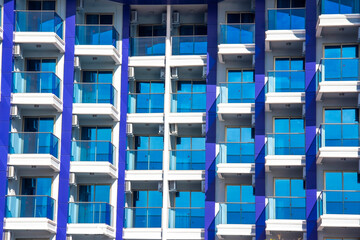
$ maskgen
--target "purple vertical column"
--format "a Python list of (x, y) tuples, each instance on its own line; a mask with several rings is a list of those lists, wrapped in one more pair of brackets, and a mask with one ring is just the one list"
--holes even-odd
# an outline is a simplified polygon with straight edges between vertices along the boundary
[(126, 152), (126, 125), (127, 117), (128, 95), (128, 68), (129, 46), (130, 22), (130, 6), (127, 4), (123, 6), (123, 16), (122, 39), (122, 59), (121, 72), (120, 111), (120, 126), (119, 139), (120, 137), (119, 146), (119, 152), (118, 175), (117, 204), (116, 225), (116, 239), (123, 239), (122, 234), (123, 234), (124, 218), (124, 194), (125, 174)]
[(265, 87), (264, 89), (265, 83), (265, 1), (261, 0), (256, 0), (255, 19), (255, 186), (256, 216), (256, 240), (263, 240), (266, 238), (265, 225)]
[(10, 113), (11, 89), (12, 80), (13, 46), (14, 13), (14, 0), (4, 0), (3, 21), (3, 29), (2, 56), (1, 90), (0, 113), (0, 180), (1, 184), (0, 189), (0, 209), (2, 209), (0, 212), (0, 236), (3, 236), (3, 224), (4, 220), (7, 189), (5, 184), (7, 180), (6, 175), (7, 168), (8, 150), (9, 135)]
[(66, 13), (65, 36), (64, 72), (63, 87), (63, 102), (62, 123), (61, 146), (60, 169), (58, 203), (57, 226), (56, 240), (66, 240), (66, 235), (68, 215), (69, 187), (69, 178), (71, 147), (72, 123), (72, 114), (73, 92), (74, 72), (75, 28), (76, 5), (76, 1), (70, 0), (66, 0)]
[(307, 234), (307, 240), (317, 240), (317, 203), (316, 205), (317, 197), (316, 174), (316, 25), (317, 19), (316, 4), (317, 0), (306, 0), (306, 44), (305, 67), (305, 98), (305, 102), (306, 142), (306, 208)]
[(217, 34), (218, 5), (217, 1), (209, 1), (208, 6), (208, 16), (207, 29), (208, 33), (207, 42), (207, 68), (206, 91), (206, 152), (205, 175), (205, 240), (211, 240), (215, 239), (215, 183), (216, 171), (215, 167), (216, 163), (215, 159), (216, 157), (216, 89), (217, 67)]

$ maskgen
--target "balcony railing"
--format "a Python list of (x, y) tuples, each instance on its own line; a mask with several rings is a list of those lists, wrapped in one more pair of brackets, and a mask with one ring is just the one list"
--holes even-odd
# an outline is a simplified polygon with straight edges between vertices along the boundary
[(325, 214), (353, 214), (360, 215), (360, 191), (342, 190), (325, 190), (327, 191), (322, 191), (318, 198), (318, 217)]
[(360, 81), (360, 76), (359, 72), (360, 64), (359, 58), (325, 58), (321, 60), (319, 67), (317, 71), (317, 84), (324, 81)]
[(112, 222), (113, 206), (107, 203), (101, 202), (69, 202), (69, 207), (68, 224), (104, 224), (112, 226)]
[(128, 113), (163, 113), (164, 111), (164, 93), (129, 93), (128, 109)]
[(12, 93), (51, 93), (60, 98), (60, 85), (61, 81), (54, 72), (13, 72)]
[(323, 0), (319, 1), (320, 10), (320, 14), (353, 14), (360, 13), (360, 4), (358, 0)]
[(222, 82), (224, 83), (220, 83), (220, 103), (254, 103), (255, 101), (255, 83), (253, 82)]
[(255, 39), (255, 24), (220, 24), (220, 44), (249, 44), (254, 43)]
[(28, 132), (10, 132), (9, 153), (12, 154), (50, 154), (56, 158), (58, 158), (58, 147), (59, 139), (52, 133)]
[(358, 147), (360, 142), (359, 133), (359, 123), (325, 123), (320, 126), (320, 134), (318, 146), (321, 147)]
[(216, 217), (216, 225), (221, 224), (255, 224), (255, 203), (220, 203), (220, 206), (219, 211)]
[(106, 103), (111, 104), (116, 107), (116, 103), (117, 91), (111, 83), (74, 83), (74, 97), (73, 102), (76, 103), (99, 103), (97, 104)]
[(63, 21), (61, 17), (57, 13), (53, 11), (30, 11), (17, 10), (15, 13), (15, 32), (53, 32), (57, 34), (61, 38), (63, 38)]
[(148, 149), (150, 150), (128, 150), (127, 152), (126, 169), (129, 170), (162, 170), (163, 160), (163, 150), (152, 150)]
[(46, 218), (54, 221), (54, 212), (55, 200), (49, 196), (29, 195), (7, 195), (6, 198), (6, 218)]
[(276, 133), (272, 134), (267, 134), (267, 140), (266, 145), (267, 155), (305, 155), (305, 134), (303, 133)]
[(179, 112), (177, 113), (184, 112), (206, 112), (206, 93), (175, 93), (171, 94), (171, 112)]
[(117, 48), (117, 42), (119, 39), (119, 34), (118, 32), (113, 25), (76, 25), (76, 35), (75, 44), (78, 45), (111, 45)]
[(165, 54), (165, 37), (134, 37), (136, 38), (131, 38), (131, 49), (130, 56), (164, 56)]
[(169, 208), (169, 228), (204, 228), (204, 221), (205, 209), (203, 208), (182, 208), (179, 207), (175, 208)]
[(170, 170), (205, 170), (205, 150), (173, 150), (171, 151), (170, 152)]
[(268, 12), (268, 29), (271, 30), (288, 30), (305, 29), (305, 8), (279, 8), (275, 9), (269, 9)]
[(126, 207), (125, 210), (125, 220), (124, 227), (127, 228), (161, 228), (161, 224), (162, 208), (160, 207), (153, 208), (141, 207)]
[(72, 141), (72, 150), (71, 161), (78, 161), (101, 162), (108, 162), (112, 164), (113, 164), (115, 155), (115, 146), (109, 141)]
[(271, 197), (269, 198), (268, 199), (268, 203), (266, 206), (266, 212), (267, 218), (265, 219), (286, 219), (301, 220), (305, 220), (306, 218), (306, 198), (304, 197)]
[(172, 54), (175, 55), (206, 55), (207, 53), (207, 36), (175, 36), (173, 37), (172, 38)]
[(255, 149), (254, 146), (254, 142), (229, 142), (227, 143), (220, 143), (220, 149), (218, 157), (218, 163), (254, 163), (255, 159), (254, 154)]
[(266, 92), (305, 92), (305, 71), (301, 70), (302, 71), (274, 71), (268, 72), (268, 81), (266, 85)]

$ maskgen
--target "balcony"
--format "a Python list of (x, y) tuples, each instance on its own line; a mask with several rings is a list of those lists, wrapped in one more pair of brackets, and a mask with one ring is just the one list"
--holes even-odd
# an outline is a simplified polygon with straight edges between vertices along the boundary
[(349, 229), (354, 228), (359, 229), (360, 225), (360, 191), (342, 190), (344, 191), (331, 190), (326, 191), (322, 191), (318, 198), (318, 230), (321, 231), (327, 228), (345, 228)]
[(217, 173), (220, 178), (229, 177), (235, 176), (239, 174), (253, 174), (255, 169), (255, 159), (254, 152), (255, 150), (253, 142), (231, 142), (227, 143), (220, 143), (220, 149), (219, 154), (217, 157)]
[(305, 8), (279, 8), (275, 9), (268, 9), (268, 29), (266, 32), (266, 49), (269, 50), (271, 49), (271, 45), (275, 43), (280, 41), (284, 42), (301, 41), (305, 41)]
[(324, 161), (332, 160), (339, 161), (340, 159), (352, 161), (356, 161), (357, 162), (360, 157), (359, 152), (360, 152), (359, 143), (360, 145), (359, 130), (359, 123), (325, 123), (320, 125), (319, 132), (317, 139), (318, 152), (317, 157), (317, 163), (321, 163)]
[(8, 165), (15, 166), (19, 168), (31, 168), (32, 166), (36, 166), (42, 168), (48, 168), (56, 171), (60, 171), (60, 162), (58, 157), (59, 147), (59, 139), (52, 133), (28, 132), (11, 132), (9, 142), (9, 156)]
[(205, 169), (205, 150), (170, 150), (170, 163), (169, 180), (203, 180), (203, 173)]
[(289, 104), (301, 107), (305, 102), (305, 70), (298, 71), (274, 71), (268, 72), (268, 79), (266, 85), (266, 110), (269, 111), (275, 106), (285, 108), (287, 103)]
[(247, 55), (255, 53), (255, 24), (220, 24), (220, 35), (219, 54), (219, 61), (223, 63), (227, 60), (231, 60), (231, 56)]
[(113, 62), (116, 64), (121, 64), (121, 58), (118, 49), (119, 34), (113, 25), (76, 25), (75, 51), (75, 55), (80, 56), (80, 59), (86, 62), (91, 61), (95, 55), (97, 57), (99, 62)]
[(171, 109), (170, 120), (169, 118), (170, 123), (203, 123), (205, 119), (204, 120), (206, 109), (206, 92), (194, 92), (186, 93), (180, 92), (182, 93), (171, 93)]
[(229, 117), (235, 117), (240, 114), (244, 114), (246, 115), (253, 114), (255, 110), (255, 82), (221, 82), (220, 85), (220, 89), (219, 102), (217, 106), (218, 108), (218, 117), (220, 121), (224, 121), (224, 118)]
[(30, 108), (36, 105), (42, 108), (49, 109), (53, 109), (59, 112), (63, 111), (62, 110), (61, 91), (61, 81), (55, 73), (51, 72), (13, 72), (12, 89), (12, 99), (11, 103), (21, 108)]
[(305, 166), (305, 133), (274, 133), (272, 134), (266, 134), (266, 148), (265, 165), (266, 171), (271, 171), (271, 168), (297, 167), (301, 167)]
[(163, 150), (156, 150), (148, 149), (146, 150), (140, 149), (138, 150), (127, 150), (126, 169), (126, 177), (125, 175), (126, 180), (141, 181), (146, 181), (150, 178), (153, 180), (157, 180), (162, 181), (163, 155)]
[(107, 203), (99, 202), (69, 202), (68, 228), (67, 233), (72, 235), (83, 234), (88, 234), (103, 235), (111, 238), (115, 238), (115, 229), (112, 227), (113, 223), (113, 206)]
[(125, 210), (125, 222), (124, 227), (127, 228), (161, 228), (161, 218), (162, 208), (160, 207), (153, 208), (139, 207), (126, 207)]
[(42, 46), (40, 47), (47, 50), (51, 49), (60, 51), (62, 54), (65, 50), (65, 43), (63, 39), (63, 20), (56, 12), (52, 11), (28, 11), (16, 10), (15, 13), (15, 26), (14, 43), (22, 44), (24, 49), (31, 50), (40, 49), (36, 46)]
[(89, 173), (93, 173), (97, 175), (108, 175), (113, 178), (117, 178), (116, 168), (114, 165), (115, 156), (115, 152), (116, 148), (110, 141), (72, 141), (71, 158), (70, 171), (79, 174), (88, 175)]
[(162, 208), (156, 207), (157, 208), (135, 207), (125, 207), (125, 219), (123, 233), (123, 239), (141, 239), (146, 235), (147, 239), (161, 239), (161, 224)]
[(207, 53), (207, 36), (175, 36), (173, 37), (172, 38), (172, 54), (175, 55), (206, 55)]
[(55, 200), (48, 196), (22, 195), (15, 195), (11, 196), (9, 194), (6, 198), (6, 203), (4, 229), (14, 231), (35, 231), (47, 233), (56, 233), (56, 224), (54, 221)]
[(306, 232), (306, 197), (268, 197), (268, 202), (266, 206), (266, 231), (269, 232), (293, 231), (298, 232)]
[(172, 56), (170, 60), (170, 65), (175, 67), (175, 66), (179, 67), (184, 66), (205, 66), (207, 61), (207, 35), (200, 35), (198, 36), (174, 36), (171, 41), (172, 47)]
[(74, 83), (73, 114), (76, 114), (91, 117), (94, 115), (97, 115), (102, 117), (106, 117), (110, 118), (114, 120), (119, 120), (118, 112), (117, 107), (117, 91), (111, 83)]
[(332, 98), (357, 97), (360, 89), (360, 72), (359, 74), (360, 63), (359, 58), (325, 58), (320, 61), (319, 67), (317, 71), (317, 82), (318, 88), (317, 99), (318, 101), (322, 100), (327, 97)]
[(219, 203), (219, 211), (216, 216), (215, 221), (216, 219), (217, 236), (223, 238), (230, 237), (249, 236), (247, 237), (255, 236), (255, 203)]
[(199, 239), (199, 240), (204, 238), (204, 226), (205, 222), (204, 218), (205, 210), (204, 208), (169, 208), (169, 226), (168, 233), (169, 239)]
[[(358, 0), (346, 0), (348, 1), (340, 0), (320, 0), (318, 6), (319, 18), (317, 24), (317, 37), (328, 34), (344, 34), (353, 32), (360, 24), (360, 6)], [(339, 27), (345, 30), (341, 32), (338, 31)]]
[(131, 57), (140, 56), (164, 56), (165, 54), (165, 37), (137, 37), (135, 38), (131, 38), (131, 48), (130, 55)]

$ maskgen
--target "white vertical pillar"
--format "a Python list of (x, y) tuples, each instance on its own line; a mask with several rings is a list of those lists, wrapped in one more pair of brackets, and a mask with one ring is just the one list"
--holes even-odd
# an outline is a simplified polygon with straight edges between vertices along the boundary
[(168, 120), (171, 109), (171, 96), (170, 98), (171, 82), (170, 74), (171, 70), (170, 67), (169, 62), (171, 55), (171, 5), (167, 5), (166, 37), (165, 60), (165, 82), (164, 105), (164, 140), (163, 163), (163, 197), (162, 220), (162, 239), (165, 240), (167, 239), (167, 233), (169, 217), (168, 216), (169, 213), (168, 208), (170, 206), (169, 189), (168, 175), (169, 167), (169, 155), (170, 141), (170, 137), (169, 130), (170, 132), (169, 120)]

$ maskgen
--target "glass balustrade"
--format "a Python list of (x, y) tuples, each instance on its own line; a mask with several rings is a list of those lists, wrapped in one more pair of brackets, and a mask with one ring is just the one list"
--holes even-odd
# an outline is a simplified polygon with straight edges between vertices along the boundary
[(15, 10), (15, 32), (53, 32), (57, 34), (61, 38), (63, 38), (63, 21), (61, 17), (57, 13), (53, 11), (35, 11)]
[(8, 218), (46, 218), (54, 221), (54, 212), (55, 200), (49, 196), (25, 195), (15, 195), (9, 196), (9, 194), (6, 198), (6, 208), (5, 217)]
[(171, 151), (170, 152), (170, 170), (205, 170), (205, 150), (173, 150)]
[(55, 73), (51, 72), (13, 72), (12, 93), (51, 93), (60, 98), (60, 86), (61, 80), (57, 77)]
[(52, 133), (28, 132), (10, 132), (9, 150), (9, 154), (50, 154), (56, 158), (58, 158), (58, 149), (59, 139)]
[(137, 207), (126, 207), (125, 210), (125, 220), (124, 227), (127, 228), (161, 228), (161, 224), (162, 208), (156, 207), (157, 208)]
[(163, 158), (163, 150), (146, 150), (140, 149), (142, 150), (128, 150), (127, 152), (126, 169), (129, 170), (162, 170)]

